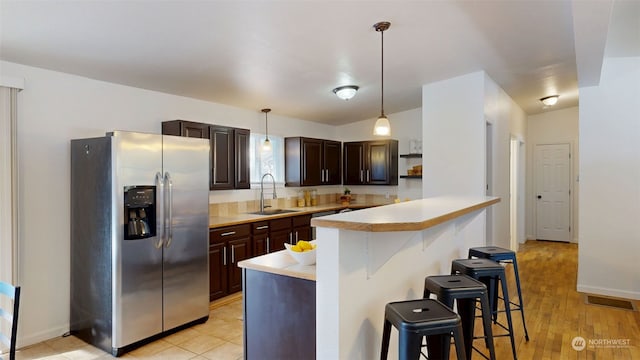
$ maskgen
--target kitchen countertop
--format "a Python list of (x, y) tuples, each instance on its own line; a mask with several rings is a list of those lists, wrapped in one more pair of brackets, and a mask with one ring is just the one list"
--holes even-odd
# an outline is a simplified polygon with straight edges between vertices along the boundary
[(312, 219), (311, 226), (370, 232), (407, 231), (416, 231), (426, 229), (494, 204), (500, 202), (500, 198), (487, 196), (479, 197), (469, 197), (441, 196), (393, 204), (383, 207), (369, 209), (361, 211), (331, 215)]
[(316, 280), (316, 265), (302, 265), (296, 262), (287, 252), (286, 250), (279, 251), (248, 259), (238, 262), (238, 266), (242, 268), (276, 274), (314, 281)]
[(258, 221), (270, 220), (280, 218), (311, 214), (319, 212), (334, 210), (340, 210), (348, 208), (353, 209), (359, 209), (387, 205), (390, 203), (357, 202), (353, 202), (349, 205), (333, 204), (327, 204), (315, 206), (303, 207), (285, 208), (285, 210), (294, 210), (294, 212), (290, 212), (271, 215), (260, 215), (245, 213), (241, 213), (225, 216), (211, 216), (209, 219), (209, 227), (210, 229), (233, 225), (252, 223)]

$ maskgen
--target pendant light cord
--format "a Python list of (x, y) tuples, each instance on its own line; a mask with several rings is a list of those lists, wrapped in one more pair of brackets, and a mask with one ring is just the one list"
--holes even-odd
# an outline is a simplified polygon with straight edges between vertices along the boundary
[(384, 116), (384, 30), (381, 30), (381, 83), (381, 116)]

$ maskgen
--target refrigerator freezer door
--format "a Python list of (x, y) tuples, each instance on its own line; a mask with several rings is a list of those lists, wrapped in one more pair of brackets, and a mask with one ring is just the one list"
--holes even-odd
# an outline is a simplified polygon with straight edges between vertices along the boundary
[(124, 240), (124, 187), (134, 185), (155, 185), (156, 174), (162, 171), (162, 139), (161, 135), (117, 131), (113, 133), (113, 165), (114, 169), (113, 192), (114, 196), (113, 203), (114, 211), (112, 245), (113, 243), (113, 290), (113, 347), (117, 349), (162, 332), (162, 248), (157, 248), (160, 234), (149, 238), (137, 240)]
[[(192, 321), (207, 317), (209, 312), (209, 294), (208, 236), (209, 218), (209, 140), (164, 135), (163, 140), (163, 167), (165, 178), (165, 213), (170, 215), (164, 247), (164, 292), (163, 297), (164, 331), (169, 330)], [(166, 208), (171, 203), (171, 209)]]

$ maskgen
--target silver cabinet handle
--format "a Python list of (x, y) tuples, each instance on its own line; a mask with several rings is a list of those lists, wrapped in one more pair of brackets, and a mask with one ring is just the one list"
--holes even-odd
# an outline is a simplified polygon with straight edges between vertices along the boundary
[(270, 239), (268, 236), (266, 239), (266, 252), (269, 253), (270, 253)]
[(325, 182), (329, 182), (329, 169), (326, 169), (325, 172)]
[(223, 265), (225, 266), (227, 265), (226, 256), (226, 247), (227, 246), (223, 247)]
[(166, 216), (167, 222), (164, 227), (167, 229), (167, 233), (165, 245), (165, 248), (167, 248), (171, 245), (173, 234), (173, 219), (172, 215), (173, 201), (173, 186), (170, 174), (169, 172), (165, 172), (164, 181), (166, 186), (167, 200), (166, 204), (167, 206), (167, 211)]
[(156, 216), (157, 220), (156, 227), (156, 236), (158, 239), (155, 244), (155, 248), (159, 249), (163, 246), (164, 238), (164, 200), (164, 183), (162, 175), (159, 171), (156, 175), (155, 180), (156, 188), (157, 186), (156, 192), (158, 199), (156, 206), (158, 213)]
[(291, 231), (289, 234), (289, 241), (292, 246), (293, 244), (293, 234)]
[(267, 225), (262, 226), (256, 227), (256, 230), (260, 230), (267, 229), (270, 227)]
[(360, 170), (360, 181), (363, 182), (364, 181), (363, 178), (363, 170)]
[(233, 246), (231, 246), (231, 264), (235, 263), (235, 247)]
[(299, 240), (298, 235), (298, 231), (295, 232), (295, 237), (296, 243), (299, 241), (298, 238)]
[(366, 171), (367, 182), (370, 182), (370, 173), (368, 168)]
[(221, 234), (220, 236), (222, 237), (224, 236), (228, 236), (236, 234), (236, 232), (234, 231), (229, 231), (231, 232), (226, 232)]

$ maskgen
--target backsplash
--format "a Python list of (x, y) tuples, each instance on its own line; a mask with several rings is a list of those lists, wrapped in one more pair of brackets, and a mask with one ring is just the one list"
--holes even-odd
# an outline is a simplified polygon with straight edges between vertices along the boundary
[[(259, 200), (249, 200), (244, 201), (217, 203), (209, 203), (209, 216), (228, 216), (255, 211), (259, 211)], [(386, 195), (374, 194), (353, 194), (351, 203), (355, 204), (362, 203), (388, 203), (394, 201), (387, 198)], [(265, 205), (270, 205), (274, 208), (297, 208), (297, 197), (291, 197), (289, 198), (279, 198), (275, 199), (265, 198)], [(317, 205), (340, 204), (340, 199), (341, 193), (334, 193), (330, 194), (317, 194)]]

